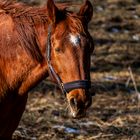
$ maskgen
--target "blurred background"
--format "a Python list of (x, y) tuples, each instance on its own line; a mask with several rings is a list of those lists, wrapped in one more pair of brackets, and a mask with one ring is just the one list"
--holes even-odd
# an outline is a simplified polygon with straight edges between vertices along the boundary
[[(89, 30), (94, 40), (95, 46), (95, 50), (91, 58), (91, 74), (92, 84), (91, 93), (95, 92), (96, 93), (93, 99), (93, 103), (89, 110), (88, 109), (87, 117), (79, 120), (70, 119), (67, 114), (67, 107), (65, 98), (54, 84), (46, 80), (39, 84), (35, 89), (30, 92), (27, 106), (19, 126), (13, 136), (14, 140), (86, 140), (140, 140), (140, 66), (140, 0), (91, 0), (94, 8), (94, 12), (92, 20), (89, 25)], [(18, 0), (31, 5), (45, 5), (46, 0)], [(84, 0), (70, 0), (73, 2), (82, 4)], [(58, 0), (62, 2), (67, 0)]]

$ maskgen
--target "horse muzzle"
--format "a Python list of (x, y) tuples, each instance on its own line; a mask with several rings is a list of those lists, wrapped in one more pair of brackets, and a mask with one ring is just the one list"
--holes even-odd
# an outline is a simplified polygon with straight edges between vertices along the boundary
[(70, 112), (70, 116), (74, 118), (81, 118), (86, 116), (86, 112), (89, 107), (91, 106), (92, 102), (92, 98), (88, 92), (80, 89), (81, 90), (75, 90), (71, 92), (68, 94), (67, 93), (67, 98), (69, 106)]

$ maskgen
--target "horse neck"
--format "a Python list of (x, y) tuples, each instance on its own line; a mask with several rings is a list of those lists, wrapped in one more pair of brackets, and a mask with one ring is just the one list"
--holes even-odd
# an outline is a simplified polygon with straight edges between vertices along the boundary
[(41, 51), (43, 55), (43, 57), (47, 58), (46, 57), (47, 44), (48, 32), (48, 25), (49, 27), (48, 23), (44, 23), (46, 24), (41, 24), (37, 26), (38, 39), (40, 46), (39, 46)]

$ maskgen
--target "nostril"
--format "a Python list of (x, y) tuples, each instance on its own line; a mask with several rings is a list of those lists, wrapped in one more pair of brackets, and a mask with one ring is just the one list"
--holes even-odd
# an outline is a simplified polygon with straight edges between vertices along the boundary
[(77, 106), (77, 100), (75, 98), (71, 98), (73, 99), (70, 99), (70, 103), (71, 107), (76, 108)]

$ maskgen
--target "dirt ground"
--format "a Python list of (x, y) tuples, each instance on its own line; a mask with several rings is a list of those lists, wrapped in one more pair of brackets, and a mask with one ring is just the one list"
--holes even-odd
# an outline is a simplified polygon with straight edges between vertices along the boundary
[(64, 97), (55, 85), (46, 80), (41, 83), (33, 90), (29, 94), (27, 106), (19, 126), (13, 136), (14, 140), (140, 140), (140, 94), (137, 92), (140, 92), (140, 21), (140, 0), (93, 0), (94, 11), (94, 15), (89, 27), (90, 32), (94, 38), (95, 46), (95, 50), (92, 56), (92, 61), (91, 74), (92, 84), (91, 93), (95, 92), (96, 93), (93, 99), (93, 103), (88, 112), (86, 117), (79, 120), (69, 118), (67, 114), (67, 105)]

